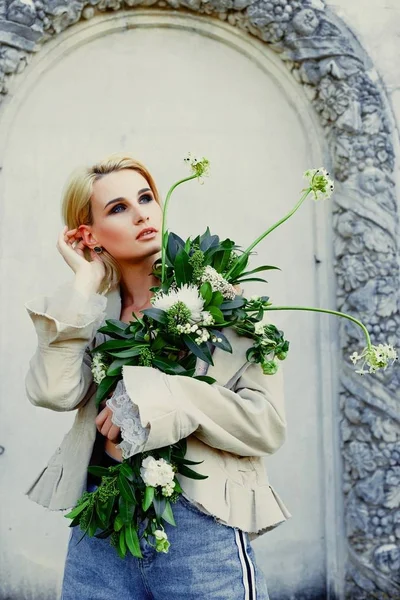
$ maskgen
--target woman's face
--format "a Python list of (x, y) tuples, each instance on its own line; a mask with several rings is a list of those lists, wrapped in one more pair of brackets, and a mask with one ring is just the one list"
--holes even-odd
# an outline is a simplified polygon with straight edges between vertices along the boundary
[[(106, 250), (118, 261), (140, 262), (146, 258), (155, 254), (161, 250), (162, 222), (162, 209), (155, 199), (146, 179), (136, 171), (129, 169), (125, 169), (102, 176), (93, 184), (92, 209), (94, 222), (90, 229), (98, 244)], [(141, 233), (148, 229), (154, 230), (147, 235)]]

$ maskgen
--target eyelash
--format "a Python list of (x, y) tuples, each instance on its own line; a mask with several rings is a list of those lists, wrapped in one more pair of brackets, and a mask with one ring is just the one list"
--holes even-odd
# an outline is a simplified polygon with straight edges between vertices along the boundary
[[(126, 207), (125, 206), (125, 205), (121, 203), (117, 204), (116, 204), (114, 208), (111, 210), (109, 214), (117, 214), (121, 211), (116, 211), (116, 209), (120, 206)], [(153, 201), (153, 197), (149, 194), (145, 194), (139, 198), (139, 203), (142, 199), (146, 198), (150, 199), (146, 203)]]

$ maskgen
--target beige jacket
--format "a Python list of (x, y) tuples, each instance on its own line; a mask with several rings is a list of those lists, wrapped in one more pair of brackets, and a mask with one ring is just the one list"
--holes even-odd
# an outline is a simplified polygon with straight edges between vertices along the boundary
[[(194, 480), (178, 475), (185, 496), (223, 523), (249, 532), (251, 539), (275, 527), (291, 516), (268, 480), (263, 458), (277, 451), (285, 439), (286, 426), (281, 368), (274, 376), (263, 376), (260, 366), (247, 363), (245, 355), (251, 341), (229, 330), (225, 332), (235, 350), (231, 354), (216, 348), (208, 374), (218, 382), (212, 385), (187, 377), (167, 375), (153, 368), (124, 366), (123, 377), (128, 394), (138, 406), (142, 426), (150, 425), (150, 432), (144, 451), (159, 448), (187, 437), (187, 459), (205, 461), (195, 469), (209, 476), (206, 480)], [(53, 510), (72, 508), (85, 489), (87, 471), (96, 435), (95, 419), (97, 414), (94, 398), (96, 390), (90, 367), (91, 359), (88, 351), (110, 338), (97, 332), (106, 319), (120, 319), (121, 303), (119, 287), (106, 295), (94, 294), (87, 299), (74, 289), (72, 282), (60, 287), (52, 297), (37, 297), (24, 304), (37, 332), (38, 346), (30, 362), (25, 381), (26, 393), (32, 404), (58, 411), (77, 410), (74, 424), (46, 465), (25, 493), (34, 501)]]

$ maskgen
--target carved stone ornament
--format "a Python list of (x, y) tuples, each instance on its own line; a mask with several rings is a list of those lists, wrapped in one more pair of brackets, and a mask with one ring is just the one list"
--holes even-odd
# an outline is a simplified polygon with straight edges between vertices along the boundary
[[(191, 11), (223, 20), (260, 39), (279, 55), (305, 92), (319, 116), (331, 157), (332, 170), (340, 193), (333, 195), (335, 271), (337, 276), (337, 308), (362, 319), (371, 333), (373, 343), (386, 342), (397, 346), (400, 329), (399, 300), (399, 244), (398, 219), (393, 172), (395, 160), (392, 139), (392, 119), (385, 93), (365, 53), (349, 29), (318, 0), (0, 0), (0, 97), (7, 94), (7, 78), (25, 68), (32, 53), (38, 51), (47, 40), (82, 19), (89, 19), (103, 12), (149, 7)], [(343, 484), (347, 546), (345, 597), (350, 600), (400, 600), (400, 429), (399, 400), (400, 378), (398, 365), (373, 375), (359, 376), (349, 364), (349, 354), (364, 344), (355, 325), (342, 319), (339, 324), (343, 359), (340, 370), (341, 422), (341, 440), (344, 479)]]

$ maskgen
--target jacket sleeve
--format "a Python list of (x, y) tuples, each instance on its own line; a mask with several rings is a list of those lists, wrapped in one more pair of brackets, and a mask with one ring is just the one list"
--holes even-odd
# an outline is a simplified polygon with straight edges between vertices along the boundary
[(93, 294), (87, 298), (74, 288), (72, 281), (58, 288), (52, 297), (38, 296), (24, 304), (36, 330), (38, 342), (36, 350), (29, 362), (29, 368), (25, 378), (25, 387), (28, 398), (32, 404), (58, 411), (66, 411), (75, 409), (84, 405), (95, 390), (91, 368), (91, 357), (87, 350), (92, 349), (94, 337), (104, 318), (107, 301), (105, 295)]
[(211, 385), (192, 378), (176, 375), (168, 375), (150, 367), (123, 366), (123, 376), (126, 388), (133, 402), (138, 405), (142, 427), (150, 426), (149, 438), (141, 451), (147, 451), (174, 443), (192, 434), (210, 446), (242, 456), (263, 456), (276, 452), (285, 440), (286, 430), (283, 389), (283, 379), (281, 367), (275, 375), (264, 375), (259, 364), (250, 364), (237, 381), (233, 390), (215, 383)]

